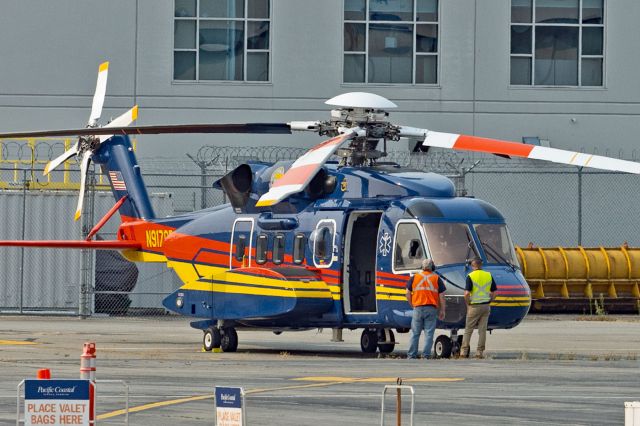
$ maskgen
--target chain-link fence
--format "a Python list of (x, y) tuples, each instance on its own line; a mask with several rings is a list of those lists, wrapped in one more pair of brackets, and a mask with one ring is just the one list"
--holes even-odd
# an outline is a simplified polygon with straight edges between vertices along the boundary
[[(427, 153), (390, 152), (384, 160), (413, 168), (447, 175), (454, 181), (458, 194), (481, 198), (495, 205), (505, 216), (515, 243), (522, 246), (532, 243), (539, 246), (618, 246), (626, 242), (632, 246), (640, 245), (637, 222), (640, 200), (636, 195), (638, 191), (638, 176), (619, 173), (606, 173), (552, 165), (532, 160), (507, 159), (479, 154), (465, 154), (433, 150)], [(131, 264), (116, 252), (2, 247), (0, 251), (0, 265), (5, 284), (0, 287), (0, 311), (28, 313), (39, 312), (91, 315), (99, 314), (118, 315), (167, 314), (161, 306), (162, 299), (180, 285), (178, 278), (162, 263)], [(92, 175), (81, 223), (73, 222), (79, 177), (78, 169), (72, 162), (47, 177), (41, 175), (48, 158), (58, 156), (69, 142), (54, 142), (53, 148), (46, 149), (46, 142), (36, 142), (27, 148), (13, 143), (9, 148), (0, 141), (2, 155), (0, 162), (0, 239), (82, 239), (114, 203), (106, 181), (99, 175)], [(212, 187), (213, 182), (238, 165), (248, 161), (273, 161), (296, 159), (304, 149), (283, 147), (240, 148), (204, 146), (194, 155), (183, 159), (143, 158), (140, 162), (157, 217), (173, 215), (218, 205), (226, 201), (223, 193)], [(99, 234), (105, 239), (114, 239), (118, 224), (117, 217), (111, 219)]]

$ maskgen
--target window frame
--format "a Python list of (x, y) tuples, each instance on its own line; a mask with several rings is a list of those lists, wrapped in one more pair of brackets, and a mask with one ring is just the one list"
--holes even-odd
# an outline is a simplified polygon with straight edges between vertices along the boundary
[[(182, 85), (187, 84), (254, 84), (259, 85), (272, 84), (272, 74), (273, 10), (273, 4), (274, 0), (269, 0), (269, 18), (247, 18), (249, 0), (243, 0), (244, 4), (244, 16), (241, 18), (212, 18), (210, 17), (200, 18), (200, 6), (201, 0), (196, 0), (196, 12), (194, 17), (179, 17), (175, 16), (175, 4), (176, 0), (173, 0), (173, 18), (171, 22), (172, 28), (172, 50), (171, 73), (171, 80), (172, 84)], [(201, 21), (226, 21), (243, 22), (243, 29), (244, 33), (243, 42), (243, 71), (241, 80), (229, 80), (199, 79), (200, 71), (199, 62), (200, 50), (198, 41)], [(269, 32), (268, 49), (247, 49), (247, 45), (248, 33), (247, 29), (249, 21), (258, 22), (269, 21)], [(247, 80), (247, 59), (248, 53), (258, 52), (267, 53), (269, 58), (267, 67), (268, 77), (266, 80)], [(189, 49), (175, 47), (175, 25), (176, 21), (195, 21), (196, 25), (195, 33), (196, 41), (196, 47)], [(195, 80), (184, 80), (175, 78), (175, 52), (195, 52)]]
[[(316, 225), (315, 231), (315, 236), (313, 240), (313, 252), (312, 254), (314, 266), (321, 269), (327, 268), (331, 267), (334, 261), (334, 256), (333, 254), (336, 242), (337, 230), (337, 225), (335, 220), (331, 219), (321, 219)], [(326, 227), (329, 228), (332, 234), (330, 245), (329, 262), (322, 264), (317, 263), (317, 254), (316, 252), (317, 238), (319, 234), (319, 229), (326, 223), (330, 225)]]
[(394, 233), (392, 243), (392, 251), (391, 264), (392, 272), (397, 275), (402, 274), (412, 274), (420, 271), (422, 268), (412, 269), (396, 269), (395, 264), (395, 257), (396, 253), (397, 239), (398, 229), (400, 225), (405, 224), (414, 224), (418, 229), (422, 243), (423, 247), (423, 251), (426, 258), (431, 258), (431, 255), (424, 230), (419, 220), (413, 219), (400, 219), (395, 225), (394, 229)]
[[(606, 51), (607, 39), (606, 30), (608, 26), (607, 21), (607, 0), (603, 0), (602, 24), (585, 24), (582, 22), (583, 16), (584, 0), (578, 0), (578, 23), (536, 23), (536, 5), (538, 0), (532, 0), (531, 22), (512, 22), (511, 17), (509, 18), (508, 31), (508, 74), (509, 88), (514, 89), (531, 89), (548, 88), (552, 89), (563, 88), (586, 90), (601, 90), (606, 89)], [(577, 75), (577, 85), (535, 85), (536, 27), (567, 27), (578, 28), (578, 37), (577, 60), (578, 64)], [(515, 54), (511, 53), (511, 31), (514, 26), (530, 26), (532, 31), (531, 38), (531, 54)], [(583, 28), (602, 28), (603, 37), (602, 40), (602, 54), (598, 55), (582, 55), (583, 41)], [(602, 62), (602, 85), (582, 85), (582, 63), (583, 59), (600, 59)], [(511, 79), (512, 57), (531, 58), (530, 71), (531, 75), (529, 84), (512, 84)], [(509, 15), (511, 15), (512, 4), (513, 0), (509, 1)]]
[[(417, 21), (417, 0), (412, 0), (413, 4), (413, 17), (412, 21), (370, 21), (369, 4), (371, 0), (365, 0), (365, 20), (344, 19), (346, 1), (343, 0), (342, 10), (341, 65), (341, 86), (360, 86), (365, 85), (369, 87), (380, 86), (414, 86), (434, 88), (440, 87), (441, 69), (441, 18), (442, 0), (438, 0), (437, 11), (438, 17), (438, 21)], [(369, 29), (372, 22), (376, 24), (407, 25), (412, 25), (412, 81), (408, 83), (378, 82), (369, 82)], [(435, 53), (429, 52), (416, 52), (416, 33), (417, 25), (437, 25), (437, 48)], [(365, 24), (365, 34), (364, 51), (354, 52), (348, 52), (344, 50), (345, 34), (345, 24)], [(419, 56), (436, 56), (436, 83), (416, 83), (416, 58)], [(364, 55), (364, 81), (360, 82), (348, 82), (344, 81), (345, 64), (345, 56), (350, 55), (357, 56)]]

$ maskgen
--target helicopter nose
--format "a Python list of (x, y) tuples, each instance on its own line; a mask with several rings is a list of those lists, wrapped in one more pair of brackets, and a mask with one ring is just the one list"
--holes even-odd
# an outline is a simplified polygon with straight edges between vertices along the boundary
[(500, 323), (502, 328), (511, 328), (517, 325), (527, 315), (531, 301), (531, 295), (529, 287), (519, 270), (503, 269), (491, 270), (497, 288), (495, 298), (491, 304), (492, 308), (492, 316), (496, 322)]

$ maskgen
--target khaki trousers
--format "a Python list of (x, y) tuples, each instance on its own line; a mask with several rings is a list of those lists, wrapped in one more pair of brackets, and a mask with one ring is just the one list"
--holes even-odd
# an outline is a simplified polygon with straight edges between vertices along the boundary
[(478, 352), (482, 352), (485, 350), (486, 338), (486, 333), (490, 311), (490, 304), (482, 304), (480, 305), (469, 305), (467, 308), (465, 331), (461, 348), (461, 355), (465, 356), (469, 354), (470, 346), (470, 341), (474, 328), (478, 328), (479, 339), (477, 349)]

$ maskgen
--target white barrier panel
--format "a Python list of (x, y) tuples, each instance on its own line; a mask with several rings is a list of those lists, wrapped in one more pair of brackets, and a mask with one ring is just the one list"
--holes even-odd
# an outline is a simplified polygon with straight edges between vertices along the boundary
[(89, 388), (91, 384), (88, 380), (25, 380), (24, 385), (25, 392), (24, 421), (24, 426), (47, 425), (58, 425), (89, 426), (90, 419), (89, 408)]
[(624, 426), (640, 426), (640, 404), (639, 400), (634, 402), (625, 402), (625, 421)]
[(244, 410), (244, 392), (243, 388), (237, 387), (221, 387), (215, 386), (215, 393), (216, 415), (216, 426), (244, 426), (246, 421)]

